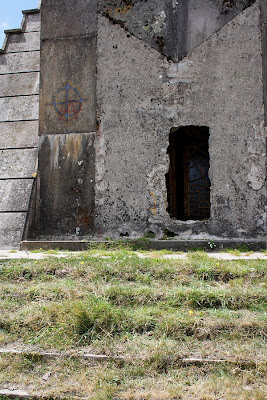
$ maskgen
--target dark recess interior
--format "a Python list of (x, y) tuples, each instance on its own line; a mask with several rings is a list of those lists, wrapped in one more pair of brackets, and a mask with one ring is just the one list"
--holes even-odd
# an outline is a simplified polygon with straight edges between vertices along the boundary
[(170, 160), (170, 164), (169, 171), (166, 175), (167, 194), (168, 206), (167, 210), (173, 219), (182, 220), (202, 220), (210, 218), (210, 182), (208, 174), (209, 168), (209, 153), (208, 148), (209, 132), (209, 128), (204, 126), (186, 126), (179, 128), (172, 128), (170, 134), (168, 152)]

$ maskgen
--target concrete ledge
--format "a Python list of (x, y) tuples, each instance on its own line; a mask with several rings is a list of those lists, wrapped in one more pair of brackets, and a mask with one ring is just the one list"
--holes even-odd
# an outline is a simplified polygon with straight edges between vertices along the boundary
[[(186, 251), (196, 249), (219, 251), (226, 248), (237, 248), (241, 246), (246, 246), (248, 250), (256, 251), (257, 250), (266, 249), (267, 245), (266, 240), (260, 239), (221, 239), (219, 240), (147, 240), (143, 242), (137, 240), (129, 241), (129, 245), (134, 242), (139, 243), (141, 247), (143, 243), (145, 248), (153, 250), (162, 250), (166, 249), (176, 251)], [(90, 241), (62, 240), (55, 241), (49, 240), (35, 240), (33, 241), (22, 241), (20, 245), (20, 250), (36, 250), (41, 249), (45, 250), (54, 249), (76, 251), (88, 250), (93, 245), (102, 244), (113, 246), (117, 242), (107, 241)], [(124, 244), (128, 244), (126, 240)]]
[(40, 9), (38, 8), (34, 8), (36, 9), (23, 10), (22, 13), (25, 14), (33, 14), (40, 13)]
[(225, 239), (213, 240), (208, 240), (151, 240), (148, 246), (152, 249), (159, 250), (168, 249), (176, 251), (186, 251), (190, 250), (194, 248), (198, 248), (203, 250), (214, 251), (220, 251), (226, 248), (237, 248), (241, 246), (246, 246), (250, 250), (260, 250), (266, 248), (266, 240), (256, 239)]
[(22, 28), (14, 28), (16, 29), (12, 29), (4, 30), (5, 35), (6, 34), (15, 33), (19, 33), (23, 32)]

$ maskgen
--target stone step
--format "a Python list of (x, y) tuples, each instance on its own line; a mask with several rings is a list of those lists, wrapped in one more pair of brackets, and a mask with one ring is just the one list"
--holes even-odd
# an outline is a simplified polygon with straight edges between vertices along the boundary
[[(238, 248), (245, 245), (247, 249), (253, 251), (265, 249), (267, 248), (266, 240), (262, 239), (230, 239), (188, 240), (165, 240), (147, 239), (143, 241), (144, 242), (136, 240), (136, 243), (143, 244), (145, 248), (153, 250), (164, 250), (164, 249), (176, 251), (187, 251), (196, 248), (206, 250), (221, 251), (226, 248)], [(102, 244), (113, 246), (117, 242), (109, 241), (83, 240), (70, 240), (66, 238), (66, 240), (26, 240), (21, 242), (20, 246), (20, 250), (26, 250), (28, 251), (41, 249), (46, 250), (54, 249), (76, 251), (88, 250), (93, 245)], [(126, 239), (124, 244), (127, 244)]]

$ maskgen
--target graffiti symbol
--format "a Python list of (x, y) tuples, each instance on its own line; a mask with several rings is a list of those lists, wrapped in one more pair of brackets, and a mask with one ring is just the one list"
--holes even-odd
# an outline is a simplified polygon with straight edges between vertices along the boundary
[(66, 86), (65, 86), (58, 90), (53, 99), (52, 103), (48, 104), (54, 106), (55, 110), (59, 116), (64, 122), (68, 124), (71, 119), (76, 119), (78, 115), (82, 109), (83, 102), (87, 101), (87, 99), (83, 99), (79, 92), (77, 88), (71, 86), (69, 82), (66, 82)]

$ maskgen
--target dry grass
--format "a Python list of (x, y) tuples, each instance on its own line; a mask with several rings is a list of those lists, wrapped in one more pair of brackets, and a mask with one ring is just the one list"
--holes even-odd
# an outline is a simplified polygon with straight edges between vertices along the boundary
[[(154, 252), (152, 259), (139, 258), (134, 252), (122, 249), (110, 251), (99, 249), (93, 249), (76, 257), (56, 260), (50, 259), (35, 261), (23, 260), (0, 262), (0, 346), (39, 350), (44, 349), (76, 352), (80, 351), (125, 356), (126, 363), (92, 362), (71, 358), (62, 358), (54, 361), (15, 355), (0, 355), (0, 387), (26, 389), (32, 393), (39, 391), (50, 396), (62, 396), (69, 399), (81, 398), (92, 399), (144, 399), (253, 400), (265, 400), (266, 387), (264, 380), (266, 369), (266, 261), (219, 261), (209, 258), (201, 252), (191, 253), (186, 260), (160, 260), (161, 253)], [(179, 360), (184, 357), (196, 357), (230, 360), (237, 363), (216, 364), (184, 365)], [(243, 367), (242, 360), (253, 361), (254, 365)], [(95, 251), (103, 257), (95, 257)]]
[(119, 365), (115, 363), (91, 363), (87, 361), (60, 359), (62, 360), (41, 362), (15, 356), (9, 356), (1, 357), (0, 380), (6, 385), (27, 390), (33, 393), (41, 393), (48, 396), (60, 396), (71, 399), (79, 399), (83, 398), (92, 399), (157, 399), (161, 400), (170, 399), (205, 399), (216, 400), (221, 398), (241, 400), (249, 399), (258, 400), (264, 400), (267, 387), (265, 380), (266, 369), (262, 366), (252, 369), (226, 365), (222, 366), (186, 366), (167, 365), (162, 355), (154, 353), (150, 358), (141, 363), (136, 361), (126, 365)]

